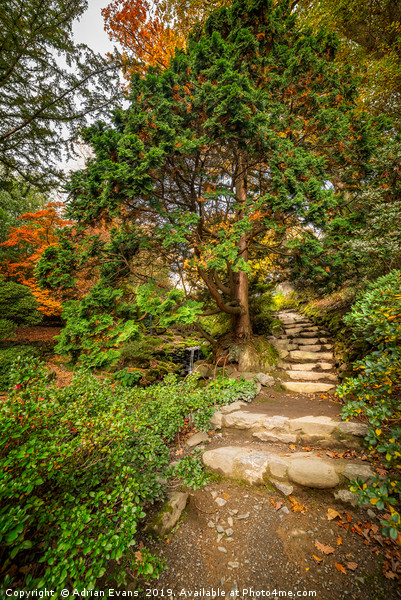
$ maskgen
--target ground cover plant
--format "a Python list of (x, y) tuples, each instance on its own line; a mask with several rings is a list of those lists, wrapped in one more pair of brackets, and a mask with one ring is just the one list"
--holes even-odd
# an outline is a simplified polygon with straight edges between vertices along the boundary
[[(241, 399), (250, 401), (257, 392), (253, 382), (220, 380), (217, 386), (198, 387), (196, 375), (181, 381), (173, 375), (166, 377), (163, 383), (145, 388), (132, 388), (98, 379), (88, 372), (79, 372), (69, 386), (60, 389), (53, 383), (49, 384), (45, 367), (38, 360), (29, 358), (16, 361), (10, 377), (12, 390), (0, 407), (0, 549), (5, 575), (4, 585), (8, 587), (12, 582), (28, 589), (49, 587), (60, 590), (68, 584), (74, 589), (92, 588), (99, 577), (103, 577), (111, 560), (120, 561), (130, 548), (135, 548), (137, 532), (149, 506), (163, 497), (164, 491), (160, 477), (183, 476), (184, 482), (198, 486), (205, 481), (195, 459), (186, 458), (183, 464), (169, 470), (170, 448), (191, 414), (199, 428), (206, 429), (215, 406)], [(151, 576), (155, 566), (154, 558), (144, 550), (139, 571)], [(32, 565), (16, 576), (14, 565)], [(119, 581), (124, 581), (124, 571), (119, 568)], [(135, 572), (135, 564), (130, 564), (130, 570)]]
[(337, 393), (348, 401), (343, 410), (343, 418), (365, 415), (369, 423), (368, 444), (373, 458), (378, 456), (384, 465), (385, 471), (368, 484), (358, 480), (354, 482), (352, 490), (359, 493), (361, 501), (367, 501), (382, 511), (385, 507), (389, 512), (390, 518), (382, 522), (384, 526), (384, 534), (401, 543), (401, 520), (398, 508), (401, 502), (401, 347), (401, 271), (393, 271), (388, 275), (378, 279), (363, 293), (344, 320), (353, 330), (356, 338), (364, 338), (371, 346), (371, 351), (361, 360), (354, 365), (358, 376), (346, 380), (338, 389)]

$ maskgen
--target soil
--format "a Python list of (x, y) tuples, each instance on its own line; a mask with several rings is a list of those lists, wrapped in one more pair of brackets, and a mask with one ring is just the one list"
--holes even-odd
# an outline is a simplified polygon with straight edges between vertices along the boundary
[(279, 415), (294, 418), (296, 418), (313, 415), (325, 416), (335, 418), (339, 418), (343, 404), (335, 400), (334, 396), (330, 396), (327, 394), (290, 394), (273, 390), (260, 393), (249, 406), (243, 407), (243, 411), (265, 414), (269, 416)]
[[(338, 600), (348, 598), (354, 600), (394, 600), (401, 597), (401, 591), (396, 582), (383, 576), (382, 571), (386, 546), (382, 548), (372, 537), (380, 528), (379, 522), (368, 518), (365, 511), (353, 509), (346, 510), (329, 495), (319, 491), (305, 493), (305, 498), (297, 498), (296, 503), (267, 488), (248, 487), (234, 482), (220, 481), (191, 493), (189, 503), (181, 521), (174, 531), (162, 541), (151, 540), (146, 544), (158, 555), (167, 559), (167, 568), (158, 579), (142, 583), (142, 596), (172, 596), (176, 598), (209, 597), (214, 589), (217, 598), (230, 596), (240, 598), (282, 596), (308, 595), (319, 600)], [(217, 534), (217, 526), (234, 530), (230, 536)], [(335, 509), (342, 516), (328, 521), (328, 509)], [(221, 508), (215, 501), (214, 495), (227, 501)], [(324, 550), (317, 548), (316, 543), (323, 544)]]
[(48, 326), (48, 327), (33, 326), (31, 327), (17, 327), (15, 335), (9, 340), (16, 344), (22, 341), (27, 342), (51, 342), (54, 340), (55, 336), (59, 335), (61, 331), (61, 327)]

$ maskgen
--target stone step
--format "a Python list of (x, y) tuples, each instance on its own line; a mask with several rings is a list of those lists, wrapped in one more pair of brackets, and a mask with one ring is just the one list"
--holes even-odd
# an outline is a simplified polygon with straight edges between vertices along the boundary
[(358, 474), (366, 481), (374, 476), (372, 469), (366, 464), (348, 461), (344, 459), (334, 459), (327, 457), (323, 457), (311, 452), (297, 452), (285, 455), (269, 450), (258, 449), (247, 446), (222, 446), (205, 452), (202, 457), (203, 463), (208, 469), (227, 477), (244, 481), (252, 485), (263, 485), (270, 483), (287, 495), (293, 493), (294, 485), (310, 488), (325, 489), (336, 488), (340, 486), (342, 481), (354, 479)]
[[(302, 346), (301, 350), (307, 352), (317, 352), (327, 350), (332, 350), (333, 348), (333, 344), (310, 344), (312, 345), (307, 344)], [(294, 344), (294, 343), (290, 345), (294, 345), (299, 346), (299, 344)]]
[(296, 344), (290, 343), (289, 341), (278, 339), (274, 340), (270, 339), (270, 343), (277, 349), (286, 350), (290, 351), (291, 350), (297, 350), (299, 346)]
[(291, 360), (295, 361), (304, 362), (313, 362), (328, 361), (333, 360), (333, 352), (311, 352), (298, 350), (294, 350), (289, 352), (289, 356)]
[(308, 345), (323, 344), (327, 344), (332, 346), (333, 348), (333, 344), (326, 338), (321, 338), (315, 337), (317, 338), (288, 338), (289, 342), (291, 339), (291, 343), (301, 345)]
[(282, 382), (282, 387), (287, 390), (293, 392), (304, 394), (310, 394), (324, 392), (334, 391), (335, 387), (335, 384), (323, 383), (305, 382), (299, 381), (295, 381), (291, 382)]
[(326, 362), (316, 362), (312, 363), (282, 363), (281, 365), (285, 370), (300, 371), (314, 371), (318, 372), (323, 371), (329, 371), (333, 370), (333, 364)]
[(286, 371), (287, 375), (292, 379), (296, 380), (315, 381), (326, 380), (331, 381), (337, 383), (338, 379), (334, 373), (330, 373), (322, 371), (321, 372), (309, 371), (294, 371), (290, 370)]
[(286, 417), (279, 415), (269, 416), (265, 414), (244, 409), (240, 403), (234, 403), (230, 405), (224, 406), (214, 414), (211, 420), (211, 427), (218, 429), (242, 430), (255, 438), (263, 441), (287, 443), (310, 444), (318, 443), (327, 447), (334, 447), (359, 448), (362, 444), (362, 440), (367, 434), (368, 429), (367, 425), (357, 422), (346, 422), (322, 416), (318, 417), (310, 416), (295, 418)]
[(315, 338), (322, 334), (320, 334), (315, 332), (304, 332), (302, 331), (298, 333), (300, 334), (287, 334), (288, 337), (308, 338)]

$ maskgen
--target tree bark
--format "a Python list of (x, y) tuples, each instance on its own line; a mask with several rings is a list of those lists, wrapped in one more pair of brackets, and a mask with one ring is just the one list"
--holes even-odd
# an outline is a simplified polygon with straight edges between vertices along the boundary
[[(248, 274), (243, 271), (238, 271), (234, 276), (234, 289), (235, 297), (240, 308), (240, 313), (232, 316), (233, 333), (235, 338), (239, 340), (248, 340), (252, 335), (252, 330), (249, 311), (249, 291)], [(237, 201), (241, 204), (245, 203), (247, 199), (247, 175), (246, 162), (243, 150), (238, 150), (238, 170), (235, 184)], [(246, 262), (248, 262), (248, 233), (243, 233), (239, 240), (239, 256)], [(240, 207), (239, 216), (240, 220), (245, 211)]]

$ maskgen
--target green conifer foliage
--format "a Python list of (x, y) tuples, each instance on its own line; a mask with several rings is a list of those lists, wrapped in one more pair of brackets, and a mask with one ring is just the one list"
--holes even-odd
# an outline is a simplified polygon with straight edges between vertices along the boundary
[(86, 131), (85, 138), (96, 153), (85, 170), (73, 174), (70, 187), (69, 215), (83, 225), (95, 223), (107, 215), (146, 228), (165, 247), (175, 248), (182, 272), (196, 273), (208, 295), (204, 305), (208, 314), (222, 311), (231, 315), (235, 338), (246, 339), (251, 336), (248, 299), (249, 259), (270, 230), (274, 232), (274, 241), (266, 248), (266, 252), (283, 252), (288, 232), (300, 229), (322, 230), (335, 211), (340, 197), (325, 184), (336, 177), (345, 185), (364, 176), (364, 165), (373, 145), (373, 136), (360, 114), (355, 118), (354, 103), (356, 87), (352, 77), (340, 78), (334, 60), (337, 49), (337, 37), (299, 28), (287, 2), (237, 0), (231, 8), (214, 11), (203, 28), (193, 31), (187, 51), (178, 51), (167, 71), (150, 70), (145, 77), (136, 76), (132, 79), (129, 109), (117, 113), (112, 127), (99, 123)]

